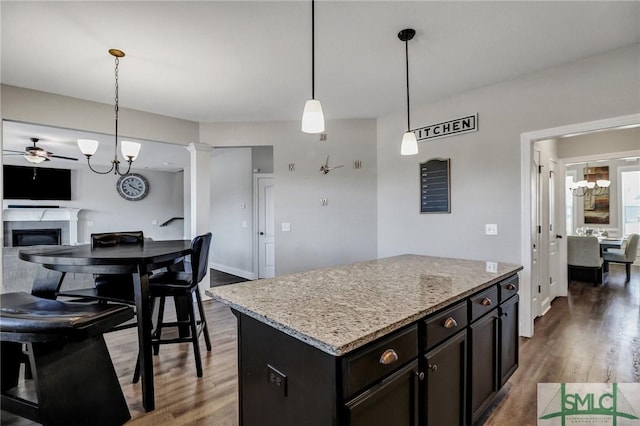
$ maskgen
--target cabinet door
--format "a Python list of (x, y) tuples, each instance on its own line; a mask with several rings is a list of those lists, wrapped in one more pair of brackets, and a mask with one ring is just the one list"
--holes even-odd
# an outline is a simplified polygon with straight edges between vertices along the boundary
[(418, 373), (418, 361), (415, 360), (390, 376), (379, 384), (364, 392), (346, 404), (346, 408), (350, 426), (417, 426), (418, 404), (418, 398), (417, 393), (419, 380)]
[(425, 355), (426, 367), (425, 365), (426, 376), (424, 400), (426, 421), (427, 426), (460, 426), (465, 424), (466, 398), (466, 381), (467, 335), (466, 331), (462, 331), (429, 352)]
[(517, 295), (508, 300), (500, 306), (500, 387), (502, 387), (515, 371), (518, 367), (519, 345), (518, 314), (519, 299)]
[(498, 389), (498, 313), (495, 309), (488, 314), (470, 325), (470, 355), (469, 359), (470, 419), (468, 423), (472, 424), (476, 421), (491, 402)]

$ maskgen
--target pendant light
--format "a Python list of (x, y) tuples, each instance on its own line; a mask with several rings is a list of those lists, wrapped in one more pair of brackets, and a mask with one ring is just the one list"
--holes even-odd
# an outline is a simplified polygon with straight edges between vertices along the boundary
[(123, 51), (116, 49), (109, 49), (109, 53), (115, 58), (115, 104), (114, 108), (115, 114), (115, 153), (109, 170), (101, 172), (94, 169), (90, 162), (91, 157), (94, 155), (98, 148), (99, 143), (97, 140), (81, 139), (77, 139), (78, 146), (82, 153), (87, 159), (88, 165), (91, 171), (100, 174), (107, 174), (114, 171), (114, 174), (125, 175), (129, 173), (132, 163), (138, 156), (141, 147), (140, 143), (128, 141), (121, 141), (121, 147), (122, 153), (128, 164), (126, 171), (121, 171), (120, 166), (121, 162), (118, 158), (118, 126), (119, 104), (119, 88), (118, 81), (119, 59), (126, 55)]
[(304, 133), (320, 133), (324, 132), (325, 128), (323, 111), (320, 101), (315, 99), (315, 1), (312, 0), (312, 98), (306, 101), (304, 108), (301, 128)]
[(416, 137), (414, 132), (411, 131), (410, 120), (410, 108), (409, 85), (409, 73), (408, 50), (408, 41), (414, 38), (415, 33), (415, 29), (404, 29), (398, 33), (398, 38), (405, 43), (406, 65), (406, 75), (407, 97), (407, 132), (404, 133), (401, 144), (401, 155), (405, 156), (418, 154), (418, 146)]

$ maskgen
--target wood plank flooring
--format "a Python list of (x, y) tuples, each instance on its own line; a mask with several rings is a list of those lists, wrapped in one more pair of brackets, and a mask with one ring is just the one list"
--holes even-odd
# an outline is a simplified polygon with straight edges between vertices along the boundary
[[(546, 315), (536, 320), (536, 334), (532, 339), (521, 338), (520, 367), (508, 382), (500, 397), (482, 421), (487, 425), (536, 425), (536, 388), (538, 382), (601, 382), (609, 379), (614, 382), (640, 382), (640, 271), (636, 266), (632, 270), (632, 281), (624, 284), (624, 265), (613, 265), (606, 285), (595, 287), (590, 283), (570, 282), (568, 298), (557, 298)], [(128, 425), (142, 426), (153, 425), (189, 425), (238, 426), (236, 327), (235, 318), (226, 306), (213, 301), (204, 301), (213, 345), (213, 352), (207, 353), (202, 343), (204, 378), (197, 379), (191, 345), (187, 344), (162, 346), (159, 356), (154, 357), (156, 396), (156, 411), (145, 413), (141, 405), (140, 384), (131, 384), (137, 353), (136, 332), (132, 329), (105, 335), (132, 417)], [(20, 426), (34, 424), (2, 412), (2, 425)]]

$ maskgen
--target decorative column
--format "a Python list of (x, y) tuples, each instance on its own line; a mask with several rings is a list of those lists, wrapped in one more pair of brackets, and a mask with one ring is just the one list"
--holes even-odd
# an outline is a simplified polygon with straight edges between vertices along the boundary
[[(212, 146), (200, 143), (191, 143), (186, 148), (190, 153), (190, 216), (191, 238), (206, 233), (210, 231), (210, 211), (211, 207), (210, 196), (210, 171)], [(211, 298), (204, 294), (204, 290), (210, 288), (210, 275), (208, 271), (206, 277), (200, 282), (199, 287), (201, 294), (204, 298)]]

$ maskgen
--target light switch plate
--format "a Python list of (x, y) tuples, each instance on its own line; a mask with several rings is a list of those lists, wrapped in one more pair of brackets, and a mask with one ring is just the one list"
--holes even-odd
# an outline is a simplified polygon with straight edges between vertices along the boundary
[(497, 273), (497, 269), (498, 265), (497, 262), (493, 262), (487, 261), (486, 264), (486, 271), (492, 273)]
[(282, 232), (290, 232), (291, 228), (291, 224), (287, 222), (283, 222), (281, 225), (281, 228)]
[(486, 224), (485, 227), (485, 234), (488, 235), (498, 235), (498, 225), (496, 224)]

